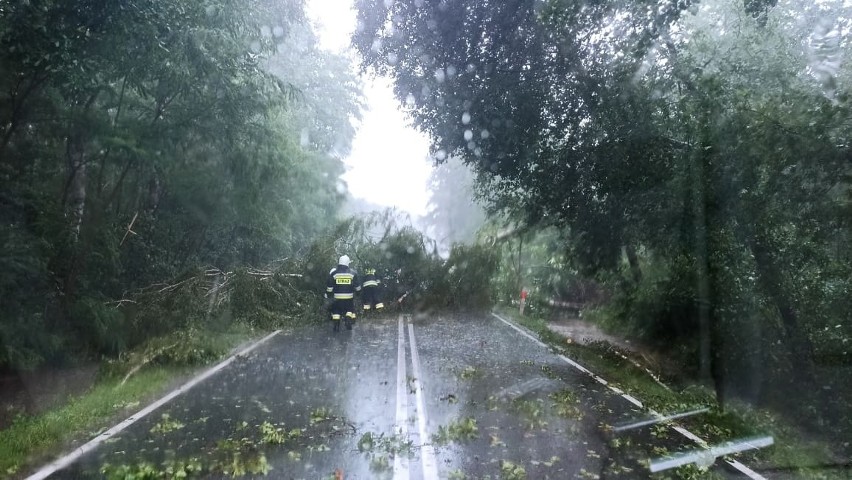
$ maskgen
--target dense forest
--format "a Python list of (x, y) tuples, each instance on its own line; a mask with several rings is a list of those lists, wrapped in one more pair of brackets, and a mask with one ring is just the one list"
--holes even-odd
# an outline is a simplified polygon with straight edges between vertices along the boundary
[(394, 78), (398, 99), (409, 106), (418, 126), (431, 135), (436, 161), (459, 157), (476, 172), (478, 194), (509, 227), (490, 238), (504, 238), (503, 299), (514, 298), (524, 281), (532, 283), (538, 298), (569, 297), (602, 305), (589, 314), (662, 348), (683, 362), (694, 378), (712, 383), (722, 404), (734, 396), (757, 402), (794, 402), (798, 414), (820, 417), (822, 424), (843, 420), (850, 383), (841, 366), (850, 364), (852, 260), (849, 249), (852, 215), (852, 151), (850, 147), (850, 33), (852, 14), (848, 2), (791, 0), (635, 1), (396, 1), (361, 0), (355, 42), (367, 68)]
[(110, 2), (36, 0), (0, 3), (0, 107), (2, 134), (0, 142), (0, 296), (3, 300), (0, 327), (0, 368), (31, 368), (83, 355), (114, 354), (156, 335), (189, 325), (196, 313), (166, 307), (153, 311), (133, 307), (140, 293), (171, 293), (173, 285), (187, 278), (250, 266), (258, 267), (295, 256), (335, 222), (345, 190), (339, 179), (359, 111), (359, 88), (350, 60), (320, 50), (300, 1), (209, 2), (158, 1)]

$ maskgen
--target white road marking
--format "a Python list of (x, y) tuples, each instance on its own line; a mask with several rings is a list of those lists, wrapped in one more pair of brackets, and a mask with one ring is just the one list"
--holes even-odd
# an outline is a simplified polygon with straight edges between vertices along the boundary
[[(726, 459), (724, 461), (753, 480), (766, 480), (764, 477), (745, 466), (742, 463), (732, 459)], [(575, 361), (561, 354), (558, 357), (578, 370), (591, 376), (598, 381), (615, 391), (614, 387), (610, 386), (605, 380), (584, 367)], [(549, 350), (548, 346), (511, 322), (492, 312), (493, 316), (510, 327), (541, 346), (545, 347)], [(671, 428), (704, 448), (709, 448), (708, 443), (696, 435), (680, 426), (672, 425)], [(635, 398), (627, 394), (621, 394), (622, 397), (635, 405), (642, 407), (642, 402)]]
[[(407, 441), (408, 436), (407, 417), (408, 406), (407, 401), (406, 366), (405, 343), (405, 329), (402, 315), (400, 315), (398, 321), (398, 359), (397, 382), (396, 413), (396, 419), (395, 428), (402, 441)], [(409, 480), (409, 468), (407, 459), (403, 459), (404, 455), (396, 454), (394, 460), (394, 480)]]
[(573, 366), (577, 369), (584, 373), (591, 375), (593, 375), (592, 372), (587, 369), (573, 360), (560, 354), (559, 357), (560, 358), (567, 363)]
[(708, 443), (696, 435), (682, 427), (678, 426), (671, 427), (680, 434), (705, 448), (709, 447)]
[(640, 408), (644, 407), (643, 403), (634, 397), (628, 394), (622, 392), (621, 396), (628, 401), (633, 404)]
[(27, 480), (41, 480), (70, 465), (82, 456), (98, 447), (102, 443), (120, 432), (165, 404), (223, 369), (232, 363), (236, 357), (248, 354), (257, 347), (279, 333), (281, 330), (277, 330), (247, 347), (199, 375), (123, 421), (71, 452), (49, 464), (27, 478)]
[(736, 469), (753, 480), (766, 480), (766, 478), (749, 468), (740, 462), (736, 460), (732, 459), (726, 459), (725, 461), (734, 468)]
[(492, 312), (492, 315), (501, 321), (521, 334), (544, 348), (548, 348), (546, 344), (545, 344), (537, 338), (536, 338), (517, 326), (515, 324), (504, 319), (495, 313)]
[(410, 346), (414, 379), (416, 404), (420, 441), (422, 445), (421, 450), (421, 459), (424, 480), (438, 480), (436, 459), (433, 446), (429, 443), (430, 440), (427, 429), (426, 413), (423, 398), (421, 381), (421, 371), (414, 333), (413, 324), (408, 324), (409, 332)]

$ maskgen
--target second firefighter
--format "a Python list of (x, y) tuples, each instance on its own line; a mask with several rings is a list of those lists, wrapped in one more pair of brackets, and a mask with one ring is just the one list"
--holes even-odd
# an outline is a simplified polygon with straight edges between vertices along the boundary
[(380, 300), (379, 292), (381, 283), (380, 279), (376, 275), (376, 270), (372, 268), (365, 270), (365, 274), (363, 279), (361, 296), (363, 305), (363, 310), (366, 312), (372, 310), (376, 311), (384, 308), (383, 304)]

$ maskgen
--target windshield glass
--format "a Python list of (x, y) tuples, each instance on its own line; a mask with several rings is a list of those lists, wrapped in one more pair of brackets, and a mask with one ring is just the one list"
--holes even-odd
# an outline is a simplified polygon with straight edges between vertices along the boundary
[(848, 0), (610, 0), (0, 0), (0, 478), (448, 478), (849, 478), (852, 473), (852, 138), (852, 3)]

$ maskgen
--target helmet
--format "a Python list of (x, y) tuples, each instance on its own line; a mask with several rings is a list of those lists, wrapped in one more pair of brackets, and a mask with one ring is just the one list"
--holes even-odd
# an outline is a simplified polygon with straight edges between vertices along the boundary
[(338, 263), (340, 265), (349, 266), (351, 261), (348, 255), (344, 255), (340, 257)]

